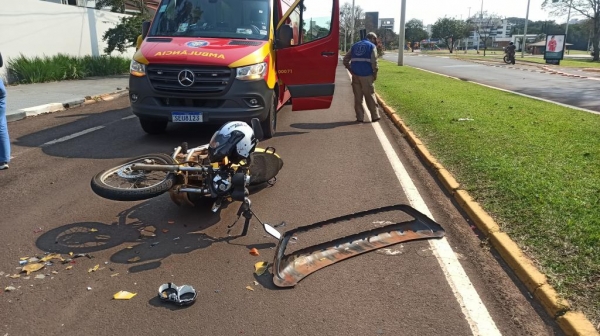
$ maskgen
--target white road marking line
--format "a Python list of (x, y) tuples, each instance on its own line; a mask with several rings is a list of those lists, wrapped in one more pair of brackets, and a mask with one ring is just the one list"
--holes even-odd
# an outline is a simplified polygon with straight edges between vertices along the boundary
[(134, 118), (138, 117), (136, 115), (133, 115), (129, 116), (121, 118), (121, 120), (125, 120)]
[[(489, 313), (461, 265), (456, 255), (447, 241), (446, 236), (441, 239), (428, 240), (433, 252), (437, 259), (469, 325), (472, 331), (473, 335), (491, 336), (496, 335), (501, 335)], [(381, 127), (380, 123), (371, 123), (401, 186), (411, 205), (413, 207), (432, 219), (434, 218), (402, 163), (399, 159), (393, 147)], [(363, 100), (363, 106), (366, 117), (368, 109)]]
[(70, 135), (57, 139), (47, 142), (40, 146), (42, 146), (42, 147), (51, 145), (69, 140), (86, 134), (103, 128), (106, 126), (98, 126), (96, 127), (90, 128)]
[(482, 64), (469, 64), (467, 65), (451, 65), (443, 66), (441, 67), (449, 68), (466, 67), (478, 67), (485, 66)]

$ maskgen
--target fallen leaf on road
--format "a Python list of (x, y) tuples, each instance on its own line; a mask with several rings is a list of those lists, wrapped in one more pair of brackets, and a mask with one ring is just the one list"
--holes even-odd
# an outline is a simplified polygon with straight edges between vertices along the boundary
[(140, 257), (136, 256), (136, 257), (129, 259), (128, 258), (128, 262), (135, 262), (140, 260)]
[(259, 276), (263, 274), (266, 270), (268, 265), (268, 263), (263, 261), (264, 262), (259, 262), (255, 263), (255, 274), (259, 275)]
[(92, 228), (91, 227), (90, 232), (97, 232), (98, 230), (94, 228)]
[(114, 273), (116, 274), (112, 274), (111, 277), (114, 277), (120, 274), (118, 273)]
[(251, 286), (248, 286), (245, 288), (251, 291), (255, 291), (254, 290)]
[(151, 232), (155, 232), (156, 230), (157, 229), (153, 226), (148, 226), (143, 229), (145, 231)]
[(29, 259), (31, 257), (23, 257), (19, 259), (21, 260), (21, 261)]
[(169, 222), (168, 220), (168, 224), (172, 225), (173, 223), (174, 225), (174, 221), (170, 220)]
[(252, 248), (249, 252), (251, 255), (255, 256), (259, 256), (259, 252), (256, 248)]
[(99, 264), (95, 266), (94, 267), (89, 269), (88, 272), (89, 273), (97, 271), (99, 267)]
[(128, 300), (132, 298), (137, 295), (137, 293), (133, 293), (126, 291), (119, 291), (118, 293), (114, 294), (113, 298), (116, 300)]
[(73, 266), (71, 264), (70, 266), (68, 266), (64, 269), (66, 270), (68, 270), (72, 269)]
[(72, 256), (73, 256), (73, 252), (69, 252), (69, 255)]
[(38, 263), (34, 263), (26, 265), (22, 268), (22, 271), (26, 272), (27, 276), (28, 275), (32, 272), (38, 271), (44, 267), (44, 264)]
[(14, 274), (8, 277), (15, 279), (18, 278), (20, 278), (20, 275), (18, 274)]
[(11, 291), (16, 290), (16, 288), (12, 286), (9, 286), (4, 289), (4, 290), (8, 292)]
[(52, 274), (58, 274), (58, 272), (56, 271), (52, 271)]
[(162, 232), (164, 233), (168, 233), (169, 230), (167, 229), (163, 229)]

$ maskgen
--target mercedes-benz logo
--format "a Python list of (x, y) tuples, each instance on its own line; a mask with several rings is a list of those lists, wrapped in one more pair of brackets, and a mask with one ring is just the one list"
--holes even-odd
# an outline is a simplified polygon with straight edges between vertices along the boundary
[(195, 76), (194, 74), (191, 70), (185, 69), (181, 71), (180, 71), (178, 75), (178, 80), (181, 85), (185, 87), (188, 87), (193, 85), (195, 80)]

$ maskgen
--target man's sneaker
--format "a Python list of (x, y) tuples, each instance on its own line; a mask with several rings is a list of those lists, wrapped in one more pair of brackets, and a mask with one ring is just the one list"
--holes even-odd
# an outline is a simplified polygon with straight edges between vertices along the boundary
[(8, 169), (9, 167), (8, 163), (1, 163), (0, 166), (0, 170)]

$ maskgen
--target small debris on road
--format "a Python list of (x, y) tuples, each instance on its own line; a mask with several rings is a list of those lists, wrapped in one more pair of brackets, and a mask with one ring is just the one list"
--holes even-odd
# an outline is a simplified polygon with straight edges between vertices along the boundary
[(259, 252), (256, 248), (252, 248), (249, 252), (251, 255), (255, 256), (259, 256)]
[(9, 286), (5, 288), (4, 291), (8, 292), (16, 290), (17, 289), (13, 286)]
[(259, 262), (255, 263), (255, 274), (259, 275), (260, 277), (266, 271), (268, 264), (267, 262), (263, 261), (261, 262)]
[(137, 293), (133, 293), (126, 291), (120, 291), (113, 295), (113, 299), (118, 300), (128, 300), (132, 298), (137, 295)]
[(251, 286), (247, 286), (246, 289), (251, 291), (255, 291), (254, 290)]

